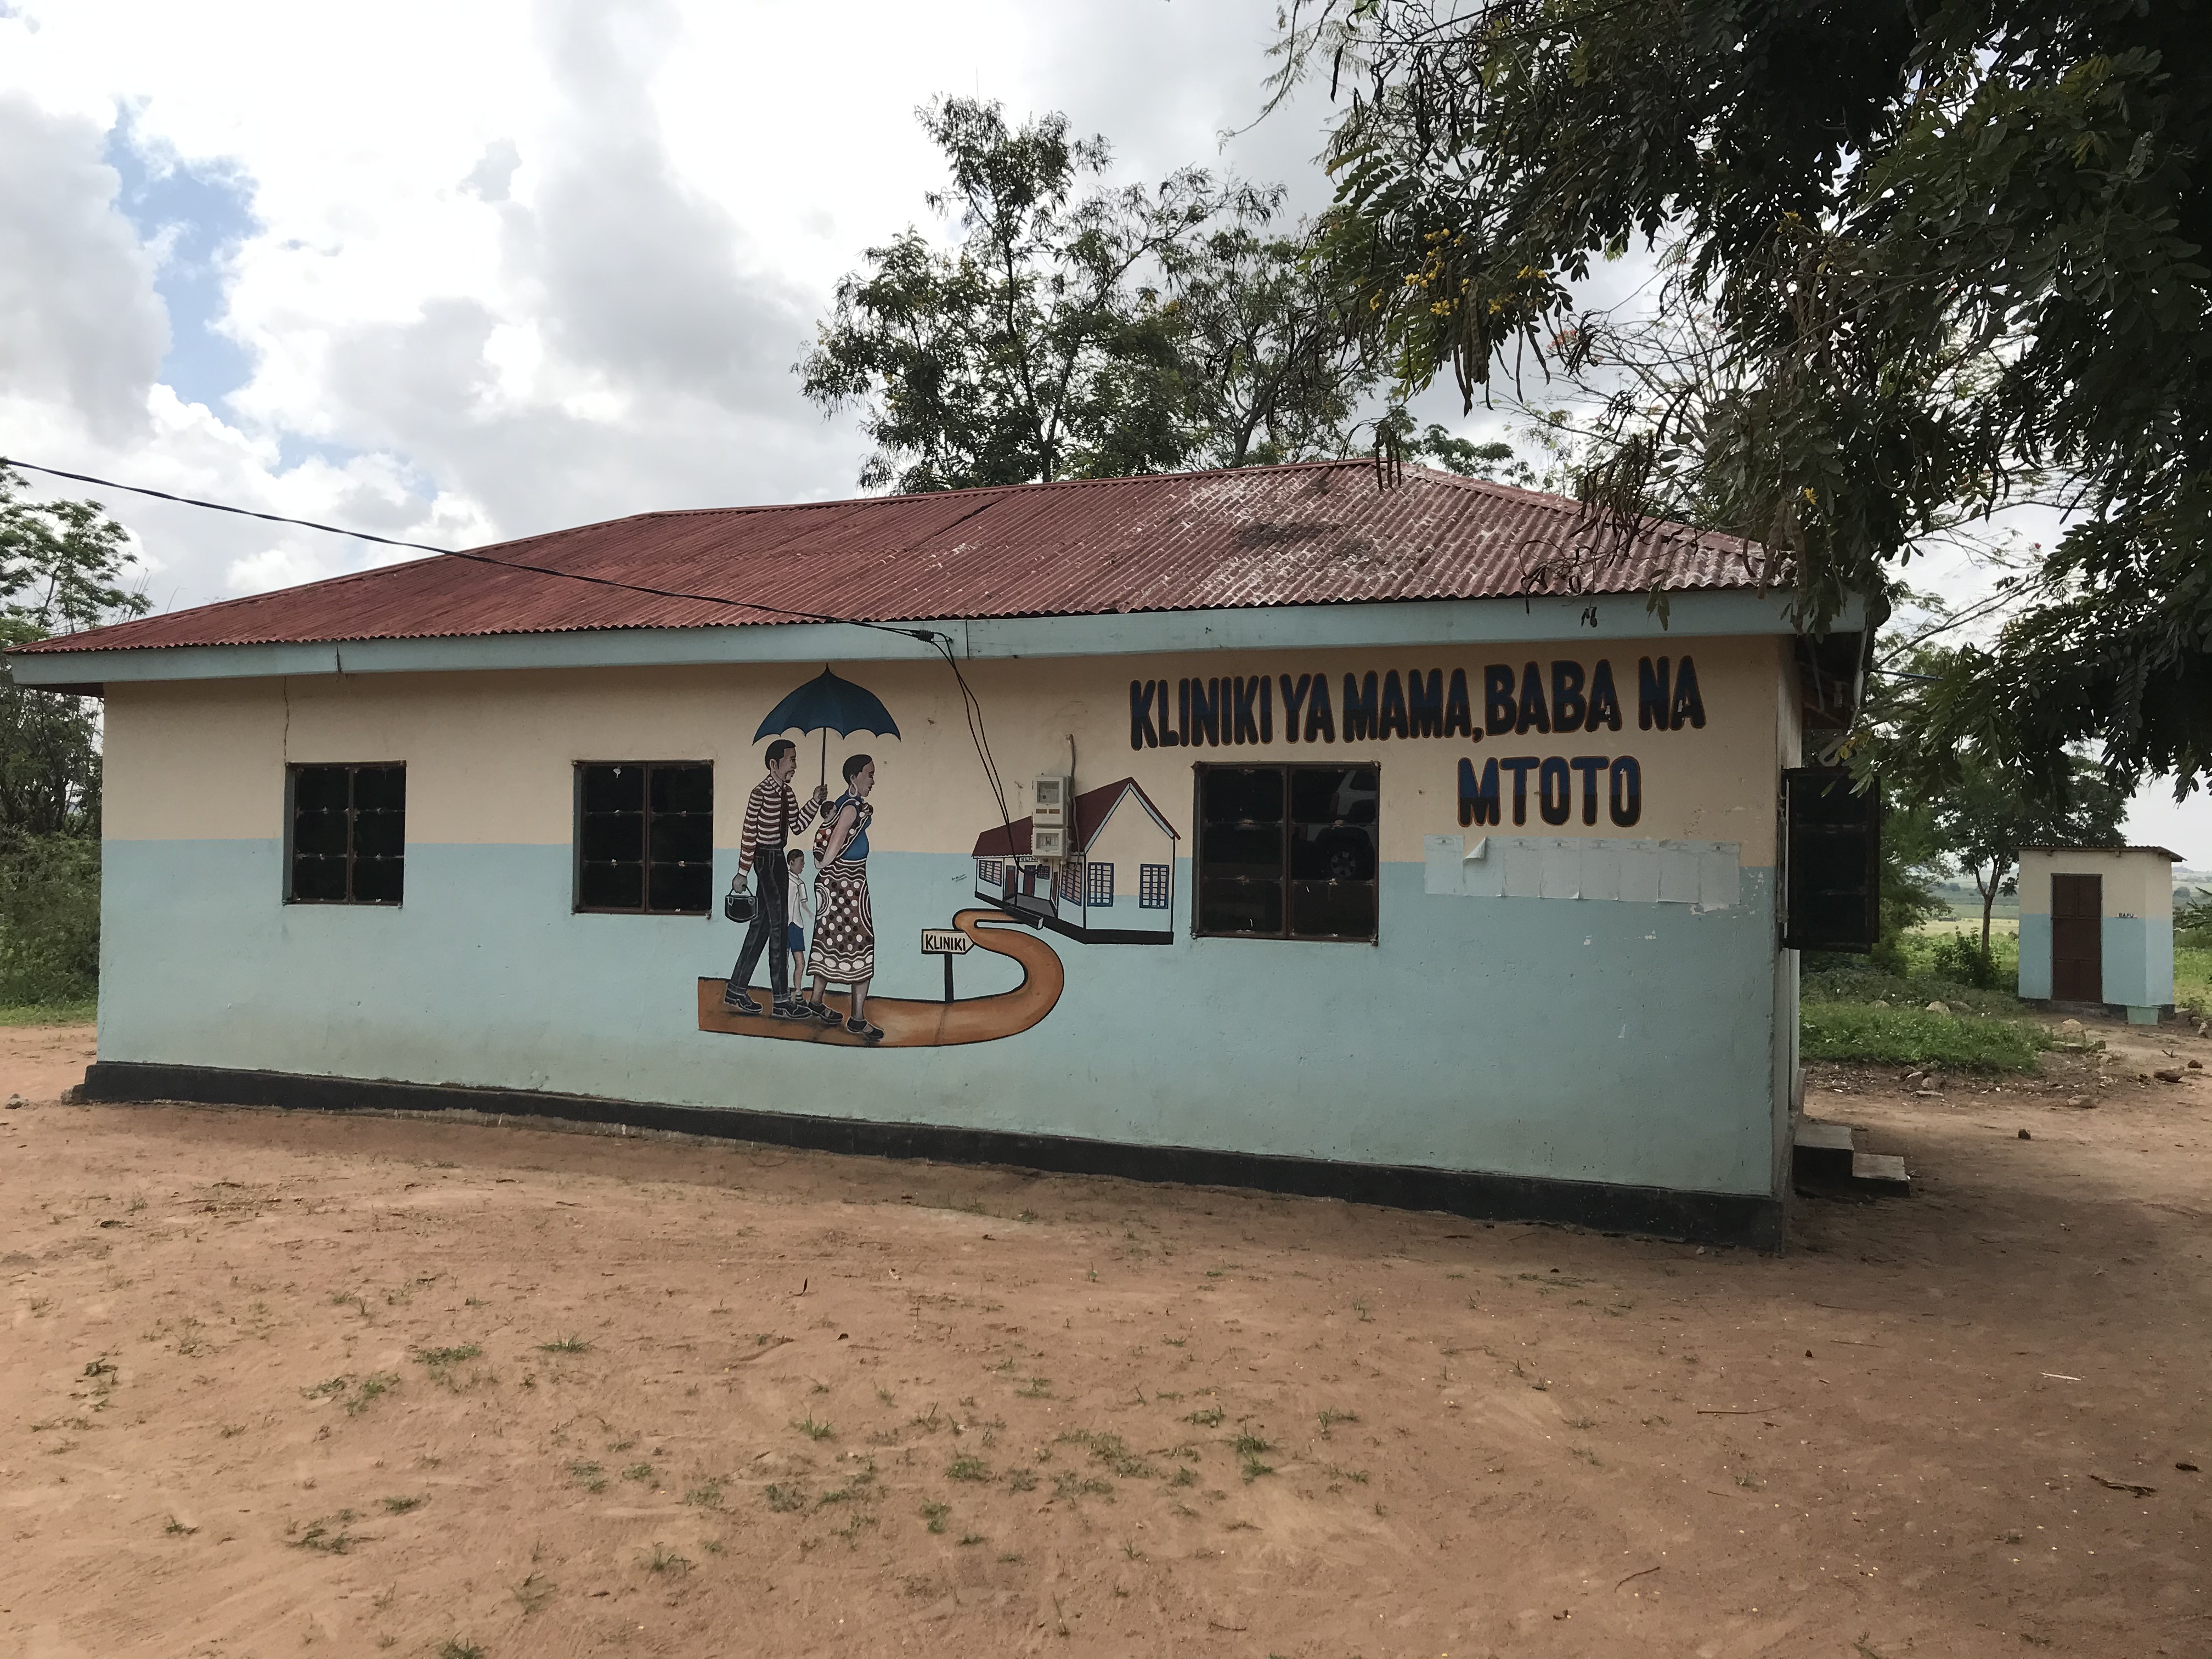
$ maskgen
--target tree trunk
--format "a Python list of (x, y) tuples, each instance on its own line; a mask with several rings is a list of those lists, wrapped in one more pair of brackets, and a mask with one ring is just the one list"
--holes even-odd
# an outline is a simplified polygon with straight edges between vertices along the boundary
[(1985, 961), (1989, 960), (1990, 952), (1991, 914), (1995, 897), (2001, 888), (2006, 860), (1992, 860), (1990, 881), (1984, 890), (1981, 935), (1981, 951)]

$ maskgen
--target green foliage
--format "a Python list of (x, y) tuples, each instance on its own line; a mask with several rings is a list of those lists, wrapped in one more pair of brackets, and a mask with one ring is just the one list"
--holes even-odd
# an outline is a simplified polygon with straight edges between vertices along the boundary
[[(79, 1006), (95, 998), (98, 981), (100, 775), (97, 721), (89, 699), (19, 688), (9, 678), (0, 680), (0, 1005)], [(143, 614), (149, 606), (143, 595), (123, 586), (129, 556), (124, 531), (90, 501), (26, 501), (21, 477), (0, 466), (0, 646), (20, 644)]]
[(915, 491), (1288, 460), (1343, 452), (1353, 404), (1374, 378), (1334, 315), (1300, 240), (1268, 230), (1282, 195), (1183, 167), (1153, 186), (1105, 185), (1111, 154), (1103, 138), (1073, 139), (1056, 112), (1010, 128), (999, 104), (947, 98), (921, 112), (922, 124), (949, 163), (951, 186), (926, 198), (932, 210), (957, 218), (961, 240), (948, 252), (914, 228), (866, 252), (866, 268), (843, 279), (813, 349), (797, 367), (805, 394), (828, 412), (856, 406), (876, 450), (861, 473), (862, 486)]
[[(2003, 972), (1995, 951), (1965, 934), (1952, 932), (1939, 937), (1931, 953), (1931, 969), (1938, 976), (1979, 989), (1998, 988)], [(2006, 988), (2016, 988), (2017, 959), (2014, 960), (2013, 985)]]
[(0, 839), (0, 1006), (64, 1006), (87, 1003), (97, 997), (100, 941), (100, 847), (97, 839), (80, 835)]
[[(1279, 37), (1280, 92), (1322, 70), (1343, 100), (1327, 155), (1338, 189), (1322, 243), (1343, 303), (1409, 391), (1449, 368), (1468, 404), (1499, 370), (1601, 366), (1617, 386), (1583, 490), (1619, 524), (1650, 505), (1762, 542), (1816, 625), (1883, 585), (1923, 538), (1996, 505), (2057, 495), (2079, 512), (2064, 535), (2016, 584), (2020, 608), (1991, 642), (1958, 652), (1915, 737), (1932, 760), (1971, 742), (1993, 767), (2061, 781), (2070, 746), (2100, 742), (2115, 779), (2163, 771), (2185, 789), (2212, 769), (2212, 385), (2203, 371), (2212, 308), (2211, 62), (2191, 6), (1880, 1), (1840, 12), (1789, 0), (1721, 0), (1692, 7), (1509, 0), (1293, 0)], [(1572, 289), (1599, 261), (1666, 240), (1668, 286), (1655, 336), (1580, 311)]]
[(1936, 1065), (1976, 1072), (2029, 1072), (2037, 1068), (2039, 1054), (2054, 1045), (2048, 1033), (2032, 1022), (1971, 1014), (1947, 1014), (1928, 1012), (1924, 1007), (1888, 1006), (1866, 1002), (1807, 1001), (1801, 1008), (1801, 1052), (1805, 1060)]

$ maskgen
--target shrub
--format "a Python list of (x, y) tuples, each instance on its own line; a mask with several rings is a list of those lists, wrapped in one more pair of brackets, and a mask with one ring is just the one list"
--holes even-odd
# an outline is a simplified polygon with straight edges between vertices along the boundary
[(100, 843), (95, 838), (71, 835), (17, 838), (0, 847), (0, 1006), (85, 1003), (97, 995), (100, 948)]

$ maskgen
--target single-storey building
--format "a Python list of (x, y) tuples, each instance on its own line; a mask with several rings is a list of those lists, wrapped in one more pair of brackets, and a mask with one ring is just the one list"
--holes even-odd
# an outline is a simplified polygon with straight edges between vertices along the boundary
[[(1798, 945), (1868, 944), (1874, 823), (1866, 799), (1805, 760), (1850, 721), (1863, 653), (1856, 617), (1811, 640), (1741, 543), (1664, 523), (1603, 538), (1571, 501), (1436, 472), (1330, 463), (764, 507), (653, 513), (123, 623), (11, 652), (17, 682), (105, 697), (102, 994), (90, 1097), (536, 1112), (823, 1146), (1236, 1184), (1703, 1238), (1778, 1243), (1790, 1175)], [(784, 718), (802, 805), (818, 780), (865, 831), (833, 872), (822, 1021), (747, 1015), (726, 996), (742, 932), (722, 918), (749, 804)], [(773, 803), (760, 816), (822, 877), (826, 848)], [(866, 964), (865, 1019), (848, 987)]]
[(2154, 1024), (2173, 1013), (2172, 867), (2179, 855), (2160, 847), (2107, 846), (2023, 848), (2016, 882), (2019, 902), (2019, 994), (2026, 1000), (2097, 1005), (2135, 1024)]

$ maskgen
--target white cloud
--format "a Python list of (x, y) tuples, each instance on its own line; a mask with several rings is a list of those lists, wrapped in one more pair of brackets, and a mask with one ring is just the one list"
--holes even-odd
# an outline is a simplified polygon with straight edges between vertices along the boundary
[[(921, 198), (940, 176), (913, 112), (942, 94), (1000, 98), (1016, 117), (1055, 108), (1111, 140), (1127, 175), (1148, 179), (1192, 161), (1291, 186), (1293, 213), (1317, 210), (1328, 186), (1314, 166), (1329, 106), (1317, 86), (1257, 126), (1276, 0), (854, 0), (832, 12), (794, 0), (388, 0), (371, 16), (289, 0), (16, 0), (0, 21), (0, 448), (62, 466), (439, 545), (464, 544), (662, 506), (830, 497), (849, 492), (866, 447), (850, 420), (823, 421), (790, 374), (838, 276), (902, 226), (932, 224)], [(369, 544), (118, 495), (110, 504), (141, 539), (156, 603), (178, 606), (408, 556)], [(103, 158), (118, 142), (140, 146), (149, 178), (197, 179), (238, 195), (233, 240), (198, 257), (221, 307), (212, 317), (164, 313), (163, 234)], [(2202, 863), (2212, 864), (2202, 795), (2178, 818), (2146, 805), (2139, 821)], [(1440, 387), (1416, 405), (1420, 416), (1495, 436), (1496, 422)], [(1635, 260), (1598, 272), (1598, 286), (1626, 291), (1646, 272)], [(210, 381), (243, 349), (251, 378), (227, 396)]]

